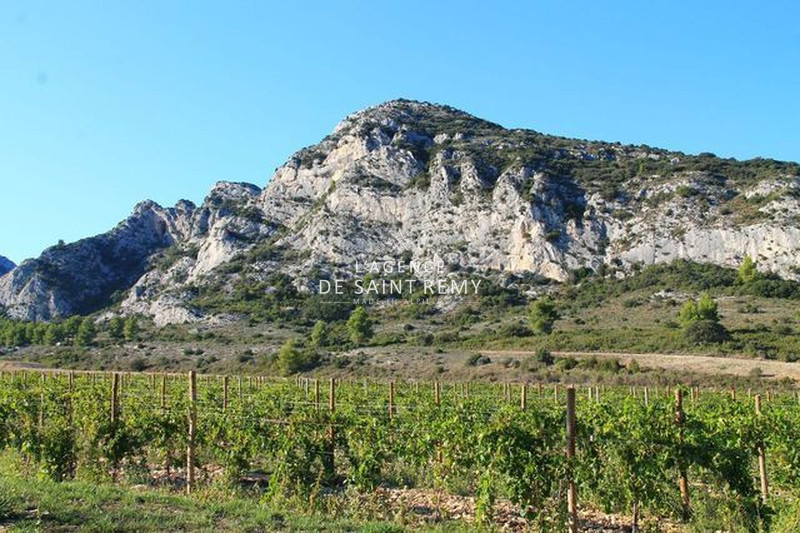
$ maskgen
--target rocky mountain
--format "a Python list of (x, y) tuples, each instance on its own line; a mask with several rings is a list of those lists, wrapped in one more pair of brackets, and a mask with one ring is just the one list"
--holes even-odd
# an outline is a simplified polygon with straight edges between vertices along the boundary
[(4, 256), (0, 256), (0, 276), (1, 276), (11, 270), (17, 266), (13, 262)]
[(760, 268), (794, 278), (800, 273), (800, 164), (758, 159), (741, 162), (705, 154), (693, 156), (656, 148), (562, 138), (527, 130), (510, 130), (446, 106), (397, 99), (350, 115), (317, 145), (300, 150), (276, 171), (263, 190), (251, 184), (218, 183), (199, 207), (185, 201), (168, 210), (148, 201), (138, 205), (130, 217), (106, 234), (51, 248), (0, 279), (0, 302), (11, 316), (40, 320), (93, 311), (118, 302), (123, 312), (151, 314), (159, 324), (209, 318), (198, 303), (204, 295), (235, 295), (258, 284), (268, 291), (278, 273), (290, 275), (299, 287), (307, 287), (316, 277), (350, 269), (355, 262), (385, 258), (444, 259), (452, 272), (465, 270), (506, 277), (521, 274), (565, 281), (575, 269), (612, 268), (622, 274), (634, 265), (685, 259), (736, 267), (746, 253), (758, 259)]

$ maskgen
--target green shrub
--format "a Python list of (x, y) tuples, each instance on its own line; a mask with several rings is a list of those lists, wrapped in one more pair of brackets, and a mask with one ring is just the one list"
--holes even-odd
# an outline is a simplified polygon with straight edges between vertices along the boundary
[(125, 340), (129, 341), (133, 341), (137, 339), (139, 331), (138, 320), (136, 316), (129, 316), (125, 321), (123, 328), (123, 333)]
[(552, 354), (548, 350), (544, 349), (539, 349), (535, 355), (536, 361), (544, 365), (549, 366), (554, 365), (555, 359)]
[(478, 366), (488, 364), (492, 362), (490, 358), (479, 353), (475, 353), (470, 355), (465, 362), (466, 366)]
[(578, 362), (575, 358), (571, 357), (563, 357), (565, 358), (560, 358), (556, 360), (555, 365), (556, 369), (563, 371), (570, 370), (578, 366)]
[(364, 307), (358, 306), (351, 314), (347, 322), (347, 327), (351, 340), (356, 344), (361, 344), (369, 340), (373, 334), (373, 324), (368, 315)]
[(697, 321), (710, 321), (719, 322), (718, 306), (711, 296), (707, 293), (703, 293), (698, 301), (689, 300), (683, 305), (679, 313), (679, 320), (685, 326)]
[(321, 320), (317, 320), (313, 327), (310, 335), (311, 345), (316, 348), (323, 347), (327, 345), (329, 335), (327, 327), (325, 323)]
[(755, 281), (758, 278), (757, 263), (746, 253), (738, 270), (737, 277), (737, 281), (743, 284)]
[(726, 329), (718, 322), (711, 320), (697, 320), (690, 323), (685, 327), (684, 332), (685, 339), (692, 344), (709, 344), (720, 343), (728, 340), (729, 335)]
[(135, 357), (130, 363), (130, 369), (135, 372), (141, 372), (145, 370), (149, 367), (148, 363), (146, 359), (142, 357)]
[(558, 318), (558, 313), (554, 303), (547, 296), (532, 303), (530, 308), (529, 315), (530, 325), (534, 332), (541, 334), (551, 334), (554, 323)]
[(86, 317), (81, 321), (74, 338), (74, 342), (75, 346), (89, 346), (93, 341), (96, 335), (96, 330), (93, 319)]
[(301, 315), (308, 320), (321, 320), (328, 323), (339, 320), (343, 320), (347, 318), (353, 308), (352, 304), (344, 297), (339, 300), (333, 301), (332, 297), (328, 295), (314, 295), (307, 298), (303, 303)]
[(282, 374), (289, 375), (312, 369), (319, 364), (319, 354), (314, 350), (308, 349), (304, 350), (299, 348), (296, 340), (290, 339), (283, 344), (279, 352), (277, 360), (278, 367)]
[(506, 324), (501, 327), (498, 332), (498, 336), (501, 338), (526, 337), (532, 335), (531, 329), (522, 324), (516, 323), (512, 323), (510, 324)]

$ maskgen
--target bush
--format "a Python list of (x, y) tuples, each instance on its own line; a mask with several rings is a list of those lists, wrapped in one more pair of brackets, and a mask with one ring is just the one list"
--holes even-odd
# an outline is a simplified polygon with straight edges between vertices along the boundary
[(331, 297), (327, 295), (313, 295), (304, 301), (302, 311), (302, 316), (309, 320), (321, 320), (327, 322), (331, 322), (339, 320), (343, 320), (347, 318), (352, 308), (352, 304), (344, 298), (339, 301), (331, 301)]
[(121, 339), (123, 335), (124, 321), (120, 316), (115, 316), (109, 321), (108, 328), (109, 336), (114, 339)]
[(329, 335), (326, 324), (321, 320), (317, 320), (311, 332), (310, 338), (312, 346), (317, 347), (322, 347), (327, 345)]
[(498, 332), (498, 336), (502, 338), (525, 337), (532, 335), (531, 329), (522, 324), (516, 323), (513, 323), (504, 325), (500, 328)]
[(539, 349), (536, 354), (536, 358), (537, 362), (541, 363), (547, 366), (550, 366), (554, 364), (555, 360), (551, 353), (547, 350), (543, 349)]
[(623, 367), (618, 358), (607, 358), (599, 359), (593, 355), (592, 357), (581, 360), (579, 364), (581, 368), (603, 372), (618, 373)]
[(318, 365), (319, 361), (319, 356), (317, 352), (309, 349), (305, 350), (299, 348), (297, 341), (290, 339), (284, 343), (279, 352), (277, 362), (279, 368), (282, 374), (289, 375), (308, 370)]
[(431, 346), (433, 343), (435, 338), (433, 333), (427, 332), (419, 332), (414, 338), (414, 343), (419, 346)]
[(488, 357), (478, 353), (470, 355), (465, 362), (466, 366), (478, 366), (487, 364), (491, 363), (491, 359)]
[(679, 313), (679, 319), (682, 324), (686, 326), (696, 321), (710, 321), (719, 322), (718, 306), (711, 296), (707, 293), (703, 293), (698, 301), (689, 300), (683, 305)]
[(741, 283), (749, 283), (754, 281), (758, 278), (757, 263), (746, 253), (738, 270), (737, 281)]
[(358, 306), (351, 314), (347, 322), (347, 327), (351, 340), (356, 344), (362, 344), (369, 340), (373, 334), (373, 325), (363, 306)]
[(684, 336), (687, 341), (693, 344), (711, 344), (724, 342), (729, 339), (729, 335), (726, 329), (718, 322), (711, 320), (697, 320), (688, 324), (684, 330)]
[(440, 345), (457, 342), (461, 339), (460, 338), (458, 331), (442, 331), (435, 334), (433, 342), (436, 345)]
[(761, 309), (757, 306), (751, 303), (747, 303), (742, 305), (737, 309), (739, 313), (746, 314), (756, 314), (761, 313)]
[(138, 337), (139, 330), (138, 321), (136, 316), (129, 316), (125, 321), (123, 328), (123, 333), (125, 340), (130, 341), (135, 341)]
[(556, 361), (555, 366), (558, 370), (565, 371), (570, 370), (578, 366), (578, 362), (575, 358), (571, 357), (563, 357), (565, 358), (560, 358)]
[(147, 360), (142, 357), (135, 357), (130, 363), (130, 370), (137, 372), (141, 372), (147, 369), (149, 365), (148, 366)]
[(558, 313), (553, 302), (549, 298), (545, 297), (538, 300), (532, 303), (529, 314), (530, 325), (534, 332), (541, 334), (549, 334), (552, 330), (554, 322), (558, 319)]

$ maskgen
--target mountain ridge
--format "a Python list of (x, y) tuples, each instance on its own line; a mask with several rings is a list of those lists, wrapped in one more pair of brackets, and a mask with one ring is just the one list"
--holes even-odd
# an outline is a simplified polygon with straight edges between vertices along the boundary
[(0, 277), (6, 273), (16, 267), (16, 264), (12, 261), (4, 256), (0, 255)]
[(276, 273), (286, 273), (302, 291), (313, 287), (315, 276), (345, 273), (354, 261), (401, 254), (418, 259), (451, 256), (450, 271), (504, 276), (525, 274), (562, 281), (577, 269), (615, 269), (621, 276), (636, 265), (686, 259), (734, 267), (745, 253), (757, 258), (762, 267), (788, 277), (798, 277), (796, 256), (800, 243), (800, 165), (757, 158), (742, 162), (702, 153), (694, 156), (648, 146), (569, 139), (521, 129), (509, 129), (448, 106), (399, 99), (348, 114), (321, 142), (293, 153), (262, 188), (248, 183), (219, 182), (199, 207), (185, 200), (168, 209), (148, 200), (137, 205), (133, 214), (110, 232), (49, 250), (0, 278), (0, 302), (11, 316), (42, 321), (99, 310), (118, 302), (120, 312), (151, 315), (159, 324), (217, 318), (197, 304), (198, 296), (209, 291), (234, 294), (240, 285), (270, 283)]

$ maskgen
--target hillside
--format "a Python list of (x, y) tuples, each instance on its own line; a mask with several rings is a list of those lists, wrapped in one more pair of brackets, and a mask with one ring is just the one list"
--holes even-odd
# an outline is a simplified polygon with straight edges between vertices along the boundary
[(227, 316), (286, 307), (270, 295), (307, 295), (321, 278), (352, 276), (354, 262), (401, 257), (417, 260), (443, 257), (452, 276), (469, 272), (505, 283), (522, 279), (534, 286), (548, 280), (565, 281), (578, 270), (625, 274), (638, 266), (684, 259), (728, 267), (739, 265), (745, 253), (757, 259), (760, 269), (793, 279), (798, 277), (796, 256), (800, 245), (800, 165), (760, 159), (741, 162), (705, 154), (693, 156), (656, 148), (562, 138), (525, 130), (510, 130), (446, 106), (397, 99), (348, 116), (320, 143), (296, 152), (262, 188), (248, 184), (219, 182), (199, 206), (183, 201), (171, 209), (143, 201), (129, 218), (106, 234), (51, 248), (0, 278), (0, 303), (11, 318), (49, 320), (106, 309), (154, 317), (156, 324), (225, 320)]

